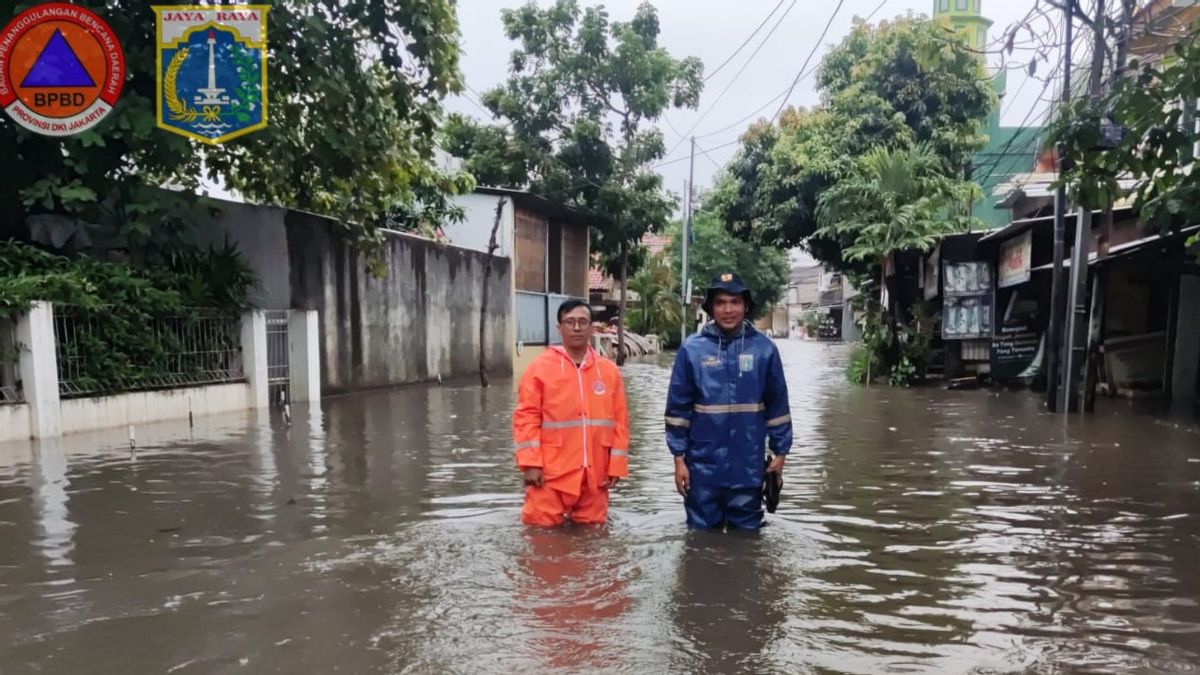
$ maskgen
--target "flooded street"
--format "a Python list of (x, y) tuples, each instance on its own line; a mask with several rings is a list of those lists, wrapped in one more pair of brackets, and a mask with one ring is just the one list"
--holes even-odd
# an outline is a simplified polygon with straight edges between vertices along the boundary
[(516, 396), (507, 382), (483, 392), (473, 384), (409, 389), (326, 400), (322, 410), (297, 409), (290, 429), (277, 417), (234, 416), (140, 429), (134, 456), (123, 431), (40, 444), (0, 446), (0, 667), (2, 673), (496, 673), (501, 672), (936, 673), (1200, 672), (1200, 436), (1195, 427), (1113, 412), (1069, 422), (1039, 412), (1036, 398), (1020, 394), (853, 388), (843, 383), (843, 347), (781, 341), (797, 431), (780, 509), (758, 537), (687, 532), (661, 428), (669, 360), (631, 364), (625, 370), (633, 428), (632, 475), (613, 497), (612, 523), (605, 529), (528, 530), (519, 525), (520, 491), (511, 451), (510, 416)]

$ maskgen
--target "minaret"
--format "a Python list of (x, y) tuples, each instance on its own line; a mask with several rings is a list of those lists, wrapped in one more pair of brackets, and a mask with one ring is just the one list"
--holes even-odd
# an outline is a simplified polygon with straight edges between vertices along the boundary
[(207, 41), (209, 53), (208, 58), (208, 79), (206, 88), (196, 90), (204, 96), (195, 96), (195, 105), (226, 105), (230, 104), (230, 97), (222, 95), (226, 89), (216, 87), (215, 56), (215, 30), (209, 28)]
[[(981, 8), (982, 0), (934, 0), (933, 19), (941, 22), (955, 32), (969, 48), (977, 52), (986, 67), (989, 48), (989, 30), (994, 22), (982, 15)], [(1001, 68), (997, 73), (989, 70), (993, 89), (996, 93), (999, 103), (989, 116), (987, 127), (990, 136), (999, 126), (1001, 110), (1007, 87), (1007, 70)]]
[(988, 41), (988, 31), (993, 22), (982, 15), (981, 10), (981, 0), (934, 0), (934, 8), (933, 15), (934, 19), (943, 21), (962, 37), (968, 46), (977, 51), (982, 52), (987, 49)]

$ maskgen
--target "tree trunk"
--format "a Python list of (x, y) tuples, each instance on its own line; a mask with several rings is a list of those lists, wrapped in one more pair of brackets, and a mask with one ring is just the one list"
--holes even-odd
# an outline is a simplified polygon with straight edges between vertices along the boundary
[(490, 276), (492, 271), (494, 254), (498, 246), (498, 232), (506, 200), (502, 197), (497, 204), (486, 257), (485, 257), (479, 328), (479, 371), (481, 387), (486, 388), (490, 386), (487, 374), (486, 357), (486, 334)]
[(628, 272), (628, 249), (623, 246), (621, 253), (620, 293), (618, 323), (616, 362), (618, 366), (624, 366), (626, 359), (625, 338), (625, 319), (627, 307)]

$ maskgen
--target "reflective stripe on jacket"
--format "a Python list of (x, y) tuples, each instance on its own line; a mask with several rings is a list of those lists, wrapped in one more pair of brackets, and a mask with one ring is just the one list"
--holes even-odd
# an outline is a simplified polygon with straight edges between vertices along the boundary
[(629, 436), (625, 394), (620, 372), (614, 363), (590, 349), (582, 366), (577, 367), (561, 346), (547, 349), (530, 364), (519, 383), (519, 402), (513, 416), (513, 430), (517, 465), (522, 468), (542, 467), (547, 485), (571, 494), (578, 494), (581, 486), (578, 475), (586, 466), (589, 480), (598, 485), (606, 476), (623, 477), (628, 475)]
[(761, 485), (764, 469), (765, 446), (768, 440), (771, 451), (782, 456), (789, 452), (792, 442), (792, 428), (786, 383), (778, 350), (773, 341), (746, 322), (737, 336), (728, 337), (712, 322), (699, 333), (689, 338), (677, 353), (669, 389), (665, 417), (667, 444), (673, 455), (685, 457), (694, 483), (719, 487), (753, 487)]

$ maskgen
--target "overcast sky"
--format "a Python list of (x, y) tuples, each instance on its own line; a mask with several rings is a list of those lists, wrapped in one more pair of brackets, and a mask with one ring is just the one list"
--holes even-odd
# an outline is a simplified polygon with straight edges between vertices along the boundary
[[(686, 136), (695, 133), (699, 148), (710, 149), (706, 157), (698, 151), (695, 166), (697, 187), (709, 187), (719, 164), (723, 165), (736, 150), (736, 145), (718, 147), (736, 140), (749, 122), (721, 131), (783, 93), (796, 76), (837, 4), (836, 0), (799, 0), (740, 76), (734, 77), (778, 18), (792, 3), (788, 0), (740, 55), (706, 84), (698, 111), (671, 111), (661, 125), (669, 152), (667, 162), (688, 155)], [(778, 0), (653, 0), (659, 11), (662, 32), (659, 40), (674, 57), (699, 56), (709, 72), (726, 59), (778, 4)], [(525, 4), (520, 0), (458, 0), (462, 37), (461, 65), (467, 86), (479, 93), (500, 83), (507, 77), (508, 56), (515, 45), (502, 34), (500, 9)], [(1025, 86), (1023, 70), (1010, 70), (1004, 124), (1019, 125), (1034, 108), (1034, 120), (1043, 113), (1037, 99), (1043, 94), (1043, 83), (1033, 79)], [(813, 64), (849, 32), (854, 17), (866, 17), (880, 7), (880, 0), (847, 0), (813, 59)], [(1026, 16), (1034, 0), (982, 0), (983, 14), (994, 21), (989, 39), (996, 40), (1010, 24)], [(934, 0), (886, 0), (872, 21), (912, 12), (930, 14)], [(661, 167), (668, 191), (681, 195), (688, 170), (687, 159)], [(447, 102), (447, 109), (486, 120), (470, 91)], [(811, 76), (800, 82), (788, 102), (797, 105), (814, 105), (818, 99)], [(604, 2), (613, 20), (629, 20), (641, 0), (608, 0)], [(761, 117), (774, 115), (778, 102), (764, 108)], [(988, 56), (992, 66), (999, 65), (1000, 56)]]

